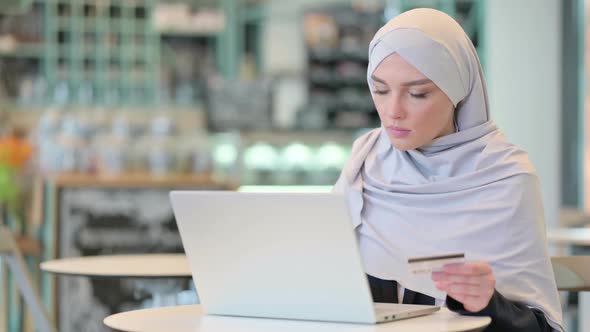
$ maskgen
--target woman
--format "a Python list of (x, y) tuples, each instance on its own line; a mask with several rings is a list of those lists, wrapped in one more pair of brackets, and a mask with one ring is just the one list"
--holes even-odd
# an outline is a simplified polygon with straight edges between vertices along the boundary
[[(492, 322), (486, 331), (563, 331), (560, 303), (546, 247), (543, 210), (538, 178), (525, 152), (506, 141), (490, 118), (486, 89), (479, 60), (471, 42), (460, 26), (446, 14), (432, 9), (416, 9), (397, 16), (378, 31), (369, 47), (368, 84), (383, 126), (357, 139), (352, 147), (352, 155), (334, 189), (347, 195), (364, 265), (375, 301), (446, 305), (451, 310), (464, 314), (491, 316)], [(457, 252), (466, 253), (466, 263), (446, 265), (443, 271), (424, 276), (410, 274), (406, 262), (409, 257)]]

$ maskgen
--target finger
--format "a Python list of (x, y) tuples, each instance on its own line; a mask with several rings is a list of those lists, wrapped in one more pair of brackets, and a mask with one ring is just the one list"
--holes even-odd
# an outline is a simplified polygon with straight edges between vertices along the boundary
[(465, 305), (468, 304), (476, 303), (480, 303), (481, 301), (481, 297), (477, 296), (464, 294), (456, 293), (447, 293), (448, 296), (460, 302)]
[(443, 272), (450, 274), (473, 275), (480, 275), (491, 274), (492, 272), (491, 266), (487, 263), (477, 262), (479, 263), (459, 263), (447, 264), (443, 266)]
[(468, 295), (458, 294), (447, 294), (451, 297), (457, 301), (463, 304), (464, 308), (468, 311), (473, 312), (478, 312), (484, 309), (487, 305), (482, 299), (483, 298)]
[(431, 278), (433, 281), (437, 281), (442, 280), (446, 278), (446, 274), (443, 272), (442, 271), (440, 272), (436, 271), (438, 272), (432, 272)]
[(432, 278), (433, 281), (438, 281), (450, 283), (457, 283), (477, 285), (485, 284), (486, 280), (484, 276), (474, 276), (454, 274), (440, 273), (433, 273)]
[(474, 296), (484, 296), (488, 293), (485, 288), (479, 285), (463, 284), (453, 283), (451, 284), (447, 284), (445, 288), (448, 294), (458, 294)]
[(455, 294), (447, 293), (448, 296), (451, 297), (457, 301), (462, 303), (465, 304), (465, 302), (470, 301), (476, 301), (480, 297), (468, 295), (462, 294)]

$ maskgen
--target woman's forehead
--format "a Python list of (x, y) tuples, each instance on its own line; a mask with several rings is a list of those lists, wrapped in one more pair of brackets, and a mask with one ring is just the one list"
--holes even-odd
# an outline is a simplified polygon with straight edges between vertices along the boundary
[(397, 53), (393, 53), (387, 57), (377, 66), (372, 75), (373, 78), (378, 78), (374, 81), (391, 81), (408, 82), (429, 79), (429, 78), (413, 66)]

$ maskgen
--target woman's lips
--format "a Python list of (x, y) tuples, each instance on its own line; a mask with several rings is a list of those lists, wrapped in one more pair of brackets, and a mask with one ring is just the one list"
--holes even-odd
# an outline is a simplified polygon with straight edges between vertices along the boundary
[(410, 134), (411, 130), (401, 128), (397, 127), (388, 127), (389, 132), (396, 138), (404, 138), (408, 136)]

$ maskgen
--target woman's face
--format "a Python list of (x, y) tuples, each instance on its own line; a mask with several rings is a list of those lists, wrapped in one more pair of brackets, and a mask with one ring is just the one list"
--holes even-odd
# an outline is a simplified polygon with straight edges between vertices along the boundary
[(454, 132), (454, 105), (445, 93), (429, 79), (407, 62), (399, 54), (394, 53), (382, 61), (373, 73), (372, 97), (382, 123), (393, 145), (399, 150), (410, 150), (419, 148), (429, 143), (436, 138), (450, 134)]

